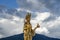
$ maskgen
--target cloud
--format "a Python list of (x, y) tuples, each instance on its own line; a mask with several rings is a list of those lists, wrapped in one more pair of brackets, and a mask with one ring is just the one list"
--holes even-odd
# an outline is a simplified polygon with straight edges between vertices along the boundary
[[(2, 28), (0, 29), (0, 34), (4, 35), (2, 37), (8, 37), (8, 36), (11, 36), (16, 34), (22, 33), (22, 28), (23, 28), (23, 20), (20, 18), (19, 20), (18, 17), (15, 16), (13, 16), (13, 19), (12, 20), (9, 20), (9, 19), (4, 19), (4, 18), (0, 19), (0, 28)], [(20, 21), (20, 19), (22, 20)], [(16, 18), (17, 18), (17, 19)]]
[(4, 36), (0, 34), (0, 38), (2, 38)]
[[(37, 15), (33, 20), (32, 18), (31, 22), (33, 26), (33, 30), (36, 25), (36, 23), (39, 23), (41, 27), (37, 29), (36, 28), (36, 33), (41, 34), (49, 34), (49, 30), (45, 27), (43, 25), (44, 22), (43, 21), (50, 17), (51, 13), (50, 15), (50, 12), (46, 12), (40, 13), (41, 12), (36, 12), (36, 16)], [(46, 24), (45, 23), (45, 25), (46, 25)]]
[(41, 34), (48, 34), (49, 32), (47, 28), (45, 27), (41, 27), (43, 28), (38, 28), (36, 31), (36, 33)]
[[(60, 10), (60, 1), (58, 0), (40, 0), (38, 1), (45, 5), (45, 7), (49, 9), (51, 13), (55, 14), (57, 15), (55, 16), (59, 16), (60, 12), (59, 8)], [(57, 13), (58, 14), (56, 14), (56, 13)]]
[[(60, 33), (59, 29), (60, 30), (60, 27), (59, 26), (60, 26), (60, 16), (58, 17), (57, 16), (53, 16), (54, 15), (48, 12), (44, 12), (44, 13), (37, 13), (37, 16), (34, 19), (31, 20), (31, 22), (33, 26), (33, 29), (36, 26), (36, 23), (39, 23), (41, 27), (36, 30), (36, 33), (38, 33), (38, 34), (43, 34), (49, 36), (49, 37), (59, 38), (60, 36), (59, 36), (60, 34), (59, 33)], [(49, 19), (51, 16), (53, 16), (54, 20), (51, 19), (49, 21), (45, 21), (46, 19)], [(44, 14), (44, 13), (46, 13)], [(52, 36), (52, 35), (54, 35)]]
[[(28, 12), (31, 13), (32, 17), (32, 18), (36, 17), (36, 12), (26, 9), (22, 8), (16, 8), (17, 12), (21, 12), (20, 13), (21, 18), (24, 14), (24, 18), (25, 16)], [(23, 12), (23, 13), (22, 14), (22, 12)], [(22, 16), (21, 17), (21, 15), (22, 15)]]
[[(59, 34), (60, 36), (59, 32), (60, 33), (59, 29), (60, 31), (60, 26), (59, 28), (60, 24), (60, 17), (56, 17), (56, 19), (54, 20), (49, 21), (45, 22), (42, 23), (43, 26), (41, 27), (46, 27), (49, 32), (47, 35), (48, 36), (58, 38), (60, 37)], [(53, 35), (54, 36), (52, 36), (52, 35)]]
[[(5, 35), (3, 37), (11, 36), (11, 35), (19, 34), (20, 33), (24, 32), (22, 30), (23, 30), (23, 22), (24, 22), (23, 20), (24, 20), (23, 18), (16, 15), (12, 15), (12, 14), (8, 13), (8, 15), (7, 14), (6, 11), (4, 11), (5, 14), (2, 14), (3, 16), (7, 16), (4, 18), (4, 17), (0, 17), (0, 25), (2, 26), (0, 28), (3, 28), (1, 29), (1, 33), (4, 33), (2, 35)], [(35, 18), (32, 18), (32, 25), (36, 26), (36, 25), (34, 25), (34, 23), (36, 24), (38, 21), (40, 22), (41, 20), (43, 21), (50, 16), (50, 13), (49, 12), (44, 12), (45, 13), (35, 12), (36, 16)], [(46, 28), (42, 28), (42, 30), (41, 33), (43, 33), (44, 32), (44, 33), (47, 33), (48, 30)], [(17, 11), (16, 12), (20, 12), (20, 10)], [(39, 19), (39, 16), (41, 19)], [(24, 9), (23, 11), (25, 11)], [(31, 10), (30, 12), (32, 12)], [(10, 18), (9, 16), (11, 16)], [(37, 19), (37, 22), (36, 22)], [(34, 12), (32, 14), (34, 13)], [(25, 14), (25, 15), (27, 15)], [(35, 19), (33, 20), (33, 19)], [(11, 30), (13, 30), (11, 31)], [(27, 10), (26, 10), (27, 11)], [(15, 12), (14, 13), (15, 13)], [(22, 13), (21, 13), (22, 14)], [(23, 15), (24, 16), (24, 15)], [(43, 18), (43, 19), (42, 18)], [(34, 20), (35, 20), (35, 21)], [(34, 28), (34, 27), (33, 27)], [(45, 31), (45, 32), (44, 31)]]
[(16, 28), (9, 33), (11, 34), (15, 34), (13, 35), (17, 34), (21, 33), (19, 34), (23, 33), (23, 27), (22, 26), (18, 28)]
[(60, 21), (60, 17), (57, 17), (56, 20), (51, 21), (47, 22), (48, 27), (55, 27), (53, 26), (58, 27), (55, 25), (59, 25), (60, 23), (59, 19)]
[[(51, 14), (49, 13), (51, 12), (47, 12), (39, 13), (41, 12), (36, 12), (36, 16), (37, 15), (33, 20), (32, 18), (31, 22), (33, 26), (33, 29), (36, 25), (36, 23), (39, 23), (41, 27), (36, 30), (36, 33), (41, 34), (48, 34), (49, 32), (49, 30), (45, 27), (43, 25), (44, 22), (43, 21), (49, 18)], [(46, 25), (46, 24), (45, 23), (45, 25)]]
[(17, 0), (17, 4), (18, 3), (20, 8), (28, 9), (33, 11), (46, 12), (50, 12), (55, 15), (58, 16), (59, 16), (60, 12), (60, 1), (58, 0)]
[(37, 0), (17, 0), (17, 2), (20, 8), (22, 8), (30, 10), (35, 12), (36, 11), (45, 12), (49, 10), (49, 9), (46, 8), (44, 4), (43, 4)]
[[(43, 21), (51, 17), (51, 15), (54, 15), (49, 12), (42, 12), (42, 13), (41, 12), (35, 12), (36, 15), (37, 16), (31, 19), (32, 26), (34, 28), (36, 26), (36, 23), (39, 23), (40, 24), (41, 28), (39, 28), (36, 30), (36, 33), (43, 34), (51, 37), (57, 37), (58, 38), (59, 35), (50, 36), (52, 35), (55, 34), (55, 31), (57, 33), (59, 32), (59, 26), (58, 26), (60, 23), (59, 23), (60, 17), (52, 16), (55, 17), (55, 20), (50, 20), (50, 21)], [(0, 17), (0, 28), (2, 29), (0, 30), (0, 34), (2, 34), (3, 35), (3, 37), (11, 36), (11, 35), (19, 34), (22, 33), (23, 31), (22, 31), (23, 30), (23, 22), (24, 22), (24, 19), (23, 18), (16, 15), (12, 15), (11, 18), (8, 15), (11, 15), (9, 14), (6, 16), (6, 13), (5, 16), (6, 16), (6, 18)], [(9, 17), (9, 19), (7, 17)], [(57, 31), (56, 29), (58, 29)], [(4, 14), (3, 14), (4, 17)], [(21, 13), (22, 14), (22, 13)], [(33, 13), (32, 13), (33, 14)], [(26, 14), (25, 14), (26, 15)], [(12, 30), (12, 31), (11, 31)], [(55, 30), (56, 30), (56, 31)]]
[(34, 12), (36, 13), (36, 17), (34, 18), (32, 18), (31, 22), (32, 24), (35, 23), (33, 24), (37, 23), (41, 23), (45, 20), (49, 18), (51, 14), (49, 13), (51, 12), (44, 12), (42, 13), (38, 12)]
[(23, 11), (31, 13), (35, 13), (30, 10), (21, 8), (17, 8), (17, 11)]
[(38, 21), (43, 21), (49, 17), (50, 17), (50, 13), (48, 12), (45, 12), (41, 13), (37, 13), (37, 17), (35, 19)]

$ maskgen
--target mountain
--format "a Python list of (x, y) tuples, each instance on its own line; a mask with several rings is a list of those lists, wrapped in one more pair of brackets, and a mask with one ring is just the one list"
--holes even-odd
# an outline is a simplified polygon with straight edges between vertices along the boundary
[[(56, 38), (51, 38), (40, 34), (36, 34), (33, 38), (33, 40), (60, 40), (60, 39)], [(23, 38), (23, 34), (24, 33), (20, 34), (8, 37), (0, 39), (1, 40), (25, 40)]]

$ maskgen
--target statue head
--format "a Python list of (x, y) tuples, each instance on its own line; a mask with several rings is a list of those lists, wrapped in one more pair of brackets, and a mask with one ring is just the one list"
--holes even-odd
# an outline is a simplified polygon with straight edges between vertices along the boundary
[(28, 22), (30, 22), (31, 17), (31, 13), (27, 13), (26, 18), (25, 16), (25, 21)]

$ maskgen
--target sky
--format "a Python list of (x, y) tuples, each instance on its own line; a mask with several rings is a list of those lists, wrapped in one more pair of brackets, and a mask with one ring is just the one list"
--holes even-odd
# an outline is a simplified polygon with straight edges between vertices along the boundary
[(32, 29), (33, 28), (35, 27), (37, 23), (39, 23), (41, 27), (37, 29), (36, 30), (35, 32), (39, 34), (41, 34), (45, 35), (49, 37), (58, 38), (60, 38), (60, 26), (59, 28), (60, 24), (60, 0), (0, 0), (0, 38), (8, 37), (14, 35), (20, 34), (23, 33), (24, 21), (25, 15), (26, 17), (27, 12), (31, 13), (32, 17), (31, 18)]
[(18, 8), (18, 4), (17, 4), (16, 0), (0, 0), (0, 5), (4, 6), (8, 8)]

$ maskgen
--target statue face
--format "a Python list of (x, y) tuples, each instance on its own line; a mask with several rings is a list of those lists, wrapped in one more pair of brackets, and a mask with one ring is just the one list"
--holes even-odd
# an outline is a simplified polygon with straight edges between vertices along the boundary
[(26, 22), (30, 22), (30, 18), (26, 18), (25, 21)]
[(30, 18), (27, 18), (28, 23), (30, 20)]

